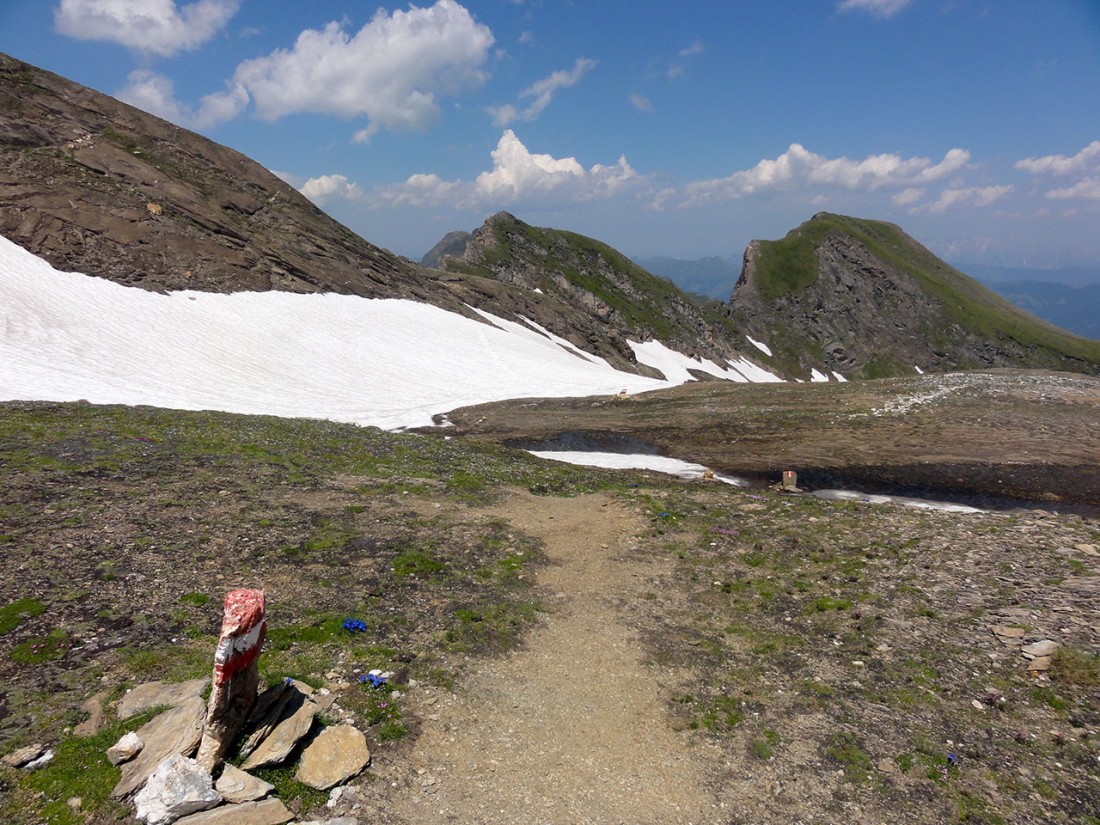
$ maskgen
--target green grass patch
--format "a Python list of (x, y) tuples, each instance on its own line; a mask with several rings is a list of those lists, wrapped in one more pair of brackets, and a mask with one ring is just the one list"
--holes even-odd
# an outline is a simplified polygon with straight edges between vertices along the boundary
[(11, 652), (12, 661), (22, 664), (41, 664), (59, 659), (67, 653), (73, 644), (65, 629), (56, 629), (46, 636), (29, 639), (14, 647)]
[(814, 600), (811, 604), (809, 608), (811, 612), (823, 613), (833, 611), (845, 611), (850, 609), (853, 604), (851, 600), (827, 596), (823, 596)]
[(873, 764), (869, 755), (863, 748), (854, 735), (845, 732), (831, 736), (825, 748), (826, 755), (840, 766), (844, 771), (845, 778), (855, 784), (861, 784), (867, 782), (873, 774)]
[(211, 603), (213, 598), (203, 593), (195, 592), (190, 592), (180, 596), (179, 601), (184, 604), (190, 605), (201, 608)]
[(1064, 646), (1054, 652), (1051, 658), (1050, 676), (1053, 683), (1060, 685), (1082, 688), (1097, 687), (1100, 683), (1100, 656), (1088, 653), (1072, 647)]
[(300, 813), (304, 813), (316, 808), (322, 807), (328, 798), (328, 792), (315, 789), (295, 779), (296, 764), (256, 769), (251, 772), (260, 779), (269, 783), (274, 786), (273, 795), (285, 803), (295, 804)]
[(453, 616), (453, 626), (444, 633), (444, 644), (450, 650), (457, 652), (500, 651), (509, 649), (517, 643), (525, 627), (534, 621), (538, 613), (538, 603), (507, 600), (499, 603), (455, 610)]
[(733, 729), (744, 720), (744, 714), (739, 700), (731, 696), (717, 696), (705, 703), (699, 713), (688, 723), (691, 729), (699, 729), (714, 733), (723, 733)]
[[(106, 751), (126, 732), (137, 729), (153, 716), (153, 711), (109, 726), (94, 736), (86, 738), (67, 736), (55, 746), (55, 759), (43, 768), (30, 772), (20, 772), (8, 800), (0, 806), (0, 821), (45, 823), (49, 825), (80, 825), (87, 822), (123, 821), (130, 815), (129, 807), (110, 799), (110, 793), (120, 779), (121, 771), (107, 760)], [(67, 800), (79, 796), (82, 800), (81, 810), (77, 813), (68, 807)]]
[(23, 620), (37, 616), (45, 612), (46, 606), (38, 600), (30, 598), (24, 598), (12, 602), (0, 609), (0, 635), (4, 635), (15, 629)]
[(179, 644), (145, 648), (133, 648), (120, 651), (122, 665), (131, 677), (138, 681), (157, 679), (170, 682), (183, 681), (209, 675), (213, 665), (213, 652), (217, 639), (210, 635), (190, 637)]
[(392, 571), (395, 577), (401, 578), (408, 577), (429, 577), (444, 572), (446, 568), (446, 564), (428, 553), (418, 550), (408, 550), (395, 557), (392, 564)]

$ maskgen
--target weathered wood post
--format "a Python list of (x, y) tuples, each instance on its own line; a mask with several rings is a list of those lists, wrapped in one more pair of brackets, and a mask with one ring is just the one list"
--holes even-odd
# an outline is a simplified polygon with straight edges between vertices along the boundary
[(231, 590), (225, 597), (221, 636), (215, 652), (212, 688), (208, 704), (207, 716), (196, 760), (200, 765), (212, 771), (242, 728), (256, 698), (259, 680), (258, 659), (266, 631), (264, 591), (252, 589)]

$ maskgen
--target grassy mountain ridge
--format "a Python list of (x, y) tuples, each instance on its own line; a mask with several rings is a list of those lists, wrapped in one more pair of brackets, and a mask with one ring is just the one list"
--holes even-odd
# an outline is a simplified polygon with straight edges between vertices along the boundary
[(892, 223), (820, 213), (778, 241), (754, 241), (746, 252), (744, 269), (733, 294), (732, 306), (754, 333), (773, 340), (794, 339), (807, 353), (819, 348), (826, 367), (867, 377), (911, 371), (914, 366), (927, 370), (1011, 366), (1063, 369), (1095, 373), (1100, 367), (1100, 343), (1075, 336), (1028, 314), (938, 258)]
[(491, 217), (469, 237), (461, 253), (441, 258), (440, 266), (450, 272), (498, 281), (535, 294), (541, 302), (555, 302), (582, 311), (567, 324), (546, 324), (551, 330), (579, 344), (577, 338), (589, 343), (608, 333), (615, 339), (647, 340), (655, 337), (668, 345), (696, 355), (721, 359), (738, 355), (733, 343), (735, 334), (722, 305), (715, 301), (701, 305), (669, 280), (652, 274), (606, 243), (572, 232), (532, 226), (503, 211)]

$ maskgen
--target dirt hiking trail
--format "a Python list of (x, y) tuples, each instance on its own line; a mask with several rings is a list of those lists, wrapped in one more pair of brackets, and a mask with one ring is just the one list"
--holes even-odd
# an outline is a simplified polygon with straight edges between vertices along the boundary
[(652, 571), (618, 559), (644, 525), (622, 504), (607, 494), (558, 499), (515, 492), (489, 514), (507, 519), (518, 529), (544, 540), (549, 563), (537, 576), (547, 611), (522, 648), (497, 660), (478, 662), (460, 685), (458, 696), (436, 689), (423, 699), (424, 728), (411, 757), (417, 775), (407, 794), (402, 794), (393, 812), (410, 822), (487, 823), (698, 823), (718, 821), (717, 805), (703, 785), (708, 769), (670, 727), (659, 697), (659, 671), (644, 662), (641, 644), (617, 607), (640, 596)]

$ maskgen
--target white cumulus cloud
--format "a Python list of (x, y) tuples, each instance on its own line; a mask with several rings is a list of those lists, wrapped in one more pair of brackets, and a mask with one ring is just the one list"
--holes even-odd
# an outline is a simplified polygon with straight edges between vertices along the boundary
[(447, 181), (434, 174), (416, 174), (402, 183), (376, 190), (375, 205), (384, 205), (424, 207), (448, 205), (458, 208), (494, 209), (519, 203), (528, 205), (559, 206), (613, 197), (644, 180), (623, 157), (611, 165), (596, 164), (587, 169), (574, 157), (556, 158), (551, 155), (531, 152), (511, 130), (505, 130), (491, 155), (492, 168), (480, 174), (472, 181)]
[(839, 11), (865, 11), (879, 17), (886, 18), (893, 16), (908, 6), (911, 0), (843, 0), (838, 4)]
[(382, 9), (358, 31), (348, 31), (344, 23), (333, 22), (320, 29), (302, 30), (291, 49), (278, 49), (266, 56), (245, 61), (238, 66), (224, 91), (205, 96), (195, 117), (208, 127), (236, 116), (252, 102), (259, 117), (271, 121), (290, 114), (306, 112), (344, 117), (367, 117), (368, 125), (355, 133), (355, 139), (364, 143), (381, 128), (393, 130), (424, 129), (439, 117), (439, 99), (482, 85), (487, 75), (482, 69), (494, 40), (491, 31), (454, 0), (438, 0), (433, 6), (389, 13)]
[(632, 106), (639, 111), (646, 113), (652, 113), (654, 108), (650, 100), (641, 94), (633, 93), (628, 96), (628, 99)]
[(1018, 161), (1014, 168), (1036, 174), (1069, 175), (1095, 168), (1100, 167), (1100, 141), (1093, 141), (1073, 156), (1067, 156), (1059, 154), (1028, 158)]
[(138, 108), (180, 125), (189, 125), (193, 116), (189, 109), (175, 98), (173, 81), (168, 77), (149, 70), (137, 70), (129, 73), (127, 86), (115, 92), (115, 97)]
[(166, 76), (147, 69), (132, 71), (128, 76), (126, 86), (115, 92), (115, 97), (125, 102), (177, 124), (190, 128), (201, 129), (221, 123), (232, 118), (248, 105), (248, 93), (239, 87), (224, 92), (208, 95), (203, 98), (197, 111), (175, 97), (173, 80)]
[(681, 194), (681, 205), (690, 206), (725, 201), (770, 191), (821, 185), (868, 191), (889, 186), (910, 186), (930, 183), (962, 169), (970, 161), (970, 152), (957, 148), (948, 151), (939, 163), (920, 157), (904, 158), (895, 154), (877, 154), (857, 161), (846, 157), (828, 158), (805, 149), (802, 145), (795, 143), (777, 158), (761, 160), (751, 169), (737, 171), (726, 177), (693, 182), (686, 185)]
[(1087, 200), (1100, 200), (1100, 176), (1084, 178), (1072, 186), (1051, 190), (1046, 193), (1045, 197), (1057, 200), (1082, 199)]
[(1065, 186), (1049, 190), (1045, 194), (1046, 198), (1054, 200), (1100, 200), (1100, 141), (1093, 141), (1071, 157), (1058, 154), (1022, 159), (1015, 164), (1016, 169), (1038, 175), (1077, 179)]
[(915, 203), (921, 199), (925, 192), (925, 188), (915, 187), (911, 187), (903, 190), (892, 196), (891, 201), (898, 206), (907, 206)]
[(308, 180), (299, 188), (300, 192), (316, 204), (320, 205), (335, 200), (356, 201), (362, 199), (363, 193), (360, 187), (343, 175), (334, 174), (315, 177)]
[(534, 121), (550, 103), (555, 93), (560, 89), (574, 86), (586, 74), (597, 65), (597, 61), (586, 58), (578, 58), (571, 70), (556, 71), (521, 91), (519, 96), (520, 100), (531, 99), (530, 103), (524, 108), (520, 109), (510, 103), (497, 107), (490, 107), (486, 110), (493, 116), (495, 125), (503, 127), (517, 120), (528, 122)]
[(195, 48), (206, 42), (225, 26), (239, 8), (240, 0), (201, 0), (182, 6), (171, 0), (62, 0), (54, 13), (55, 28), (60, 33), (77, 39), (113, 42), (143, 51), (164, 56)]
[(960, 188), (947, 188), (941, 192), (937, 200), (920, 210), (932, 213), (940, 213), (957, 206), (968, 205), (979, 207), (985, 207), (1001, 199), (1014, 190), (1014, 186), (1009, 185)]

